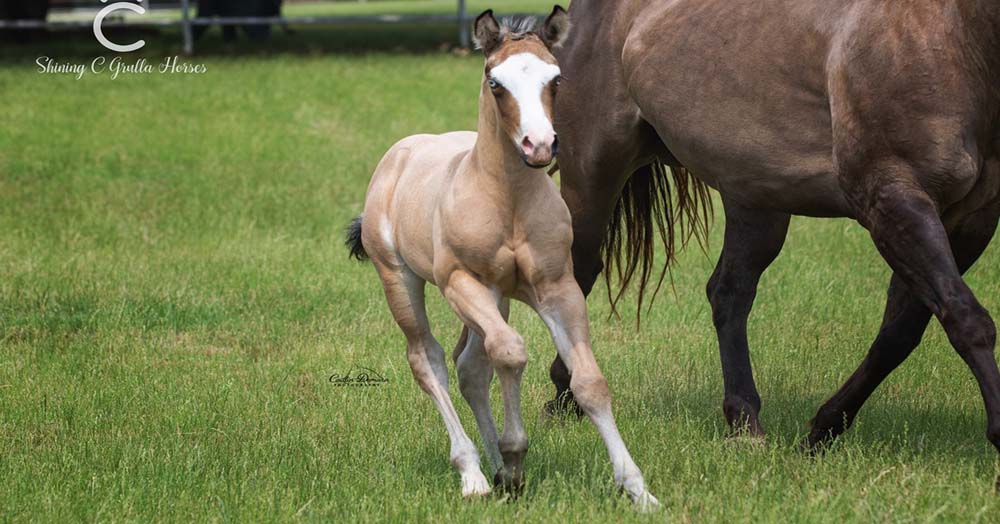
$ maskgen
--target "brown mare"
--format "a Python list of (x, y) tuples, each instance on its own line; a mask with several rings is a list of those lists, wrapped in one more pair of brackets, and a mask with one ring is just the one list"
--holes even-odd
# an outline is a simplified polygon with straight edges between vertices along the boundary
[[(994, 355), (996, 325), (961, 277), (982, 254), (996, 230), (1000, 208), (1000, 11), (997, 0), (666, 0), (574, 0), (569, 11), (575, 31), (557, 55), (565, 77), (556, 106), (556, 126), (561, 142), (562, 193), (573, 215), (575, 272), (583, 290), (588, 293), (603, 267), (618, 268), (618, 283), (624, 287), (637, 274), (643, 287), (649, 281), (655, 236), (664, 237), (671, 257), (675, 248), (674, 225), (682, 226), (677, 243), (708, 226), (705, 184), (720, 191), (727, 219), (723, 251), (707, 289), (719, 342), (725, 386), (724, 413), (733, 430), (764, 435), (758, 416), (762, 404), (752, 376), (746, 329), (759, 278), (783, 246), (791, 215), (853, 218), (866, 228), (893, 272), (882, 327), (860, 367), (814, 417), (807, 444), (814, 449), (845, 431), (874, 389), (916, 348), (933, 314), (942, 324), (952, 345), (977, 379), (986, 406), (988, 440), (1000, 450), (1000, 375)], [(550, 370), (558, 394), (550, 409), (573, 407), (568, 371), (558, 357)], [(673, 208), (665, 165), (672, 168), (677, 203)]]
[[(658, 506), (620, 436), (612, 412), (608, 385), (591, 351), (585, 298), (575, 279), (571, 258), (572, 230), (570, 213), (544, 168), (553, 160), (557, 144), (552, 122), (552, 107), (561, 72), (550, 50), (561, 43), (569, 30), (567, 12), (557, 6), (540, 31), (534, 31), (532, 18), (498, 23), (489, 10), (476, 20), (474, 37), (486, 56), (481, 84), (478, 131), (411, 136), (395, 144), (380, 161), (369, 186), (364, 212), (348, 230), (348, 246), (357, 258), (370, 257), (381, 279), (390, 310), (407, 339), (407, 356), (416, 382), (434, 400), (451, 439), (451, 462), (461, 475), (463, 497), (489, 494), (490, 487), (480, 468), (480, 456), (464, 430), (450, 398), (444, 351), (431, 333), (424, 305), (424, 288), (427, 281), (437, 286), (466, 327), (454, 353), (460, 390), (475, 415), (486, 452), (496, 468), (494, 488), (517, 495), (523, 485), (523, 461), (529, 445), (520, 409), (520, 385), (528, 355), (522, 338), (507, 323), (510, 297), (532, 306), (547, 325), (560, 355), (574, 373), (569, 388), (604, 440), (612, 463), (615, 482), (643, 511)], [(503, 434), (498, 437), (488, 395), (494, 372), (499, 376), (504, 406)]]

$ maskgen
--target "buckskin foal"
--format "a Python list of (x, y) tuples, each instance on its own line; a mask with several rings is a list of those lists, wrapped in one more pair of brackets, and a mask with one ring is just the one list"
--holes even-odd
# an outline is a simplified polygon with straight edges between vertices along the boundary
[[(411, 136), (393, 145), (375, 170), (368, 190), (364, 212), (348, 229), (348, 243), (357, 258), (370, 257), (378, 272), (393, 316), (407, 337), (407, 357), (418, 385), (434, 400), (451, 439), (450, 461), (461, 474), (463, 497), (485, 495), (490, 488), (480, 468), (480, 457), (461, 424), (450, 399), (444, 352), (431, 333), (424, 305), (424, 286), (427, 281), (438, 286), (466, 327), (454, 353), (460, 390), (474, 412), (486, 451), (497, 470), (495, 488), (517, 496), (523, 486), (523, 461), (528, 445), (520, 408), (520, 381), (528, 357), (521, 337), (506, 322), (511, 297), (535, 308), (550, 330), (558, 352), (572, 373), (570, 388), (580, 406), (596, 426), (607, 447), (613, 465), (615, 481), (642, 510), (658, 505), (623, 443), (612, 414), (609, 388), (591, 352), (585, 298), (574, 278), (571, 256), (572, 233), (570, 213), (544, 168), (555, 156), (558, 142), (550, 119), (561, 71), (550, 51), (564, 40), (569, 27), (567, 13), (557, 6), (540, 31), (534, 32), (531, 18), (498, 23), (490, 10), (476, 18), (475, 39), (487, 57), (481, 90), (478, 131)], [(489, 387), (495, 370), (500, 380), (504, 405), (503, 435), (498, 437), (489, 401)]]

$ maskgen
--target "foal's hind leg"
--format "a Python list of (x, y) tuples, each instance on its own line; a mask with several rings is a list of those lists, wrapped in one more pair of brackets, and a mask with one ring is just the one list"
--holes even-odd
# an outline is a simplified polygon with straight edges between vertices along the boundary
[[(910, 355), (920, 342), (932, 314), (920, 299), (912, 293), (899, 275), (894, 274), (889, 287), (887, 302), (882, 326), (864, 361), (840, 389), (821, 407), (813, 420), (808, 442), (809, 447), (815, 448), (835, 438), (849, 428), (864, 403), (887, 376)], [(993, 237), (1000, 214), (1000, 207), (995, 206), (967, 217), (949, 236), (949, 241), (958, 270), (963, 274), (977, 261)]]
[[(499, 438), (490, 403), (489, 391), (494, 372), (485, 349), (484, 341), (480, 333), (465, 327), (464, 342), (455, 355), (456, 366), (460, 389), (476, 418), (484, 448), (495, 472), (504, 467), (498, 444)], [(510, 304), (508, 299), (503, 298), (498, 305), (504, 321), (508, 318)]]
[(407, 357), (416, 381), (433, 400), (444, 421), (451, 442), (450, 462), (460, 472), (462, 481), (462, 495), (466, 497), (489, 494), (490, 490), (488, 482), (480, 470), (480, 459), (475, 447), (463, 428), (449, 396), (447, 372), (443, 350), (431, 334), (424, 304), (424, 281), (404, 267), (399, 269), (390, 268), (373, 259), (380, 276), (389, 306), (397, 323), (407, 337)]
[(762, 404), (754, 381), (747, 337), (747, 323), (761, 275), (779, 254), (786, 237), (790, 216), (786, 214), (745, 208), (724, 197), (726, 220), (725, 238), (722, 252), (716, 268), (707, 286), (707, 293), (712, 309), (718, 339), (724, 379), (725, 394), (723, 408), (726, 419), (734, 433), (745, 431), (754, 436), (763, 436), (764, 432), (758, 418)]
[(994, 355), (996, 336), (995, 323), (964, 282), (950, 247), (946, 231), (939, 217), (937, 207), (930, 197), (910, 181), (913, 177), (906, 164), (901, 162), (883, 167), (879, 174), (885, 178), (865, 181), (874, 190), (862, 201), (868, 204), (860, 211), (880, 252), (909, 288), (940, 321), (952, 345), (971, 370), (978, 383), (984, 400), (987, 416), (987, 438), (1000, 452), (1000, 375)]

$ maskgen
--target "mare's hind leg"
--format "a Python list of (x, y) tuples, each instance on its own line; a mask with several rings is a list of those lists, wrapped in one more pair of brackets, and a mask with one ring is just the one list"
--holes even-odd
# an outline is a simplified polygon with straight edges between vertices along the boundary
[[(454, 356), (460, 389), (476, 418), (484, 449), (495, 472), (503, 467), (502, 457), (499, 450), (499, 438), (490, 403), (489, 391), (494, 373), (487, 354), (482, 336), (474, 330), (465, 327), (462, 340)], [(502, 298), (498, 304), (502, 317), (506, 321), (509, 314), (509, 299)]]
[(389, 267), (373, 259), (380, 276), (388, 303), (394, 317), (407, 338), (407, 357), (416, 381), (433, 400), (443, 419), (451, 443), (450, 460), (461, 476), (463, 497), (489, 494), (490, 490), (489, 484), (480, 469), (480, 458), (473, 443), (465, 433), (448, 393), (448, 380), (444, 352), (431, 333), (424, 306), (424, 288), (425, 282), (405, 267), (397, 269)]
[(864, 203), (859, 212), (881, 254), (908, 287), (940, 321), (952, 345), (968, 366), (978, 382), (985, 405), (987, 417), (987, 438), (1000, 452), (1000, 374), (994, 354), (996, 339), (996, 324), (963, 280), (958, 264), (952, 254), (947, 234), (934, 201), (913, 181), (915, 177), (907, 163), (901, 161), (880, 165), (880, 170), (869, 172), (862, 184), (869, 189), (863, 196), (856, 195), (854, 201)]
[[(814, 449), (835, 438), (849, 428), (863, 404), (888, 375), (909, 356), (919, 343), (932, 315), (931, 311), (910, 290), (899, 275), (894, 274), (891, 280), (882, 326), (864, 361), (840, 389), (821, 407), (813, 420), (808, 442), (809, 447)], [(964, 274), (979, 258), (993, 237), (1000, 214), (1000, 205), (968, 216), (949, 236), (949, 241), (958, 270)]]
[(724, 244), (717, 266), (707, 286), (707, 295), (712, 307), (713, 321), (716, 328), (723, 372), (725, 393), (723, 408), (726, 419), (733, 433), (747, 432), (750, 436), (763, 436), (764, 432), (759, 420), (761, 401), (754, 381), (747, 337), (747, 321), (751, 311), (760, 277), (778, 255), (785, 241), (790, 218), (787, 214), (745, 208), (724, 197), (726, 224)]

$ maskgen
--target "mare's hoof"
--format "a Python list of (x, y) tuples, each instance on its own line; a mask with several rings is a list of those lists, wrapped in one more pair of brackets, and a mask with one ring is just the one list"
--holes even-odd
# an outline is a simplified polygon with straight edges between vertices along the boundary
[(811, 458), (816, 458), (823, 455), (832, 448), (836, 439), (827, 433), (810, 433), (799, 445), (799, 451)]
[(516, 499), (523, 493), (525, 482), (523, 472), (519, 471), (513, 474), (508, 473), (504, 467), (496, 472), (494, 479), (494, 492), (501, 495), (507, 495), (512, 499)]
[(811, 429), (804, 446), (808, 446), (810, 453), (814, 455), (822, 453), (831, 447), (834, 441), (850, 427), (851, 421), (843, 411), (821, 407), (813, 419), (808, 423)]
[(842, 431), (835, 427), (821, 427), (813, 424), (813, 427), (806, 439), (802, 441), (799, 447), (802, 452), (810, 456), (817, 456), (822, 454), (831, 448), (836, 438)]
[(768, 442), (764, 434), (760, 433), (757, 434), (740, 431), (741, 432), (730, 433), (725, 439), (726, 443), (735, 447), (758, 449), (764, 448), (767, 446)]
[(582, 418), (585, 414), (576, 402), (571, 395), (564, 395), (545, 403), (541, 415), (542, 421), (567, 419), (575, 416), (575, 418)]
[(998, 476), (998, 477), (995, 484), (995, 490), (997, 494), (1000, 494), (1000, 476)]

